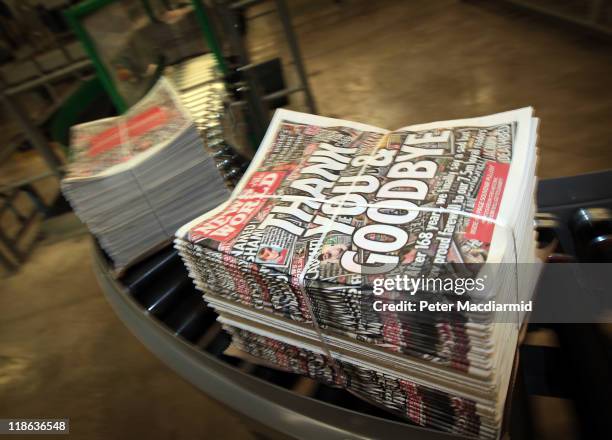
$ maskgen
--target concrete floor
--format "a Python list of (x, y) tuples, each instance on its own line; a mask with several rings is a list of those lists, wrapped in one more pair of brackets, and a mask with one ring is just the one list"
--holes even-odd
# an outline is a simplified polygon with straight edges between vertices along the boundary
[[(425, 121), (480, 115), (532, 104), (542, 119), (540, 177), (551, 177), (585, 172), (611, 167), (610, 128), (612, 113), (612, 59), (609, 46), (536, 18), (473, 2), (445, 1), (301, 1), (291, 2), (294, 19), (320, 113), (392, 128)], [(64, 239), (62, 234), (40, 244), (18, 274), (0, 282), (0, 417), (71, 417), (72, 437), (87, 439), (134, 438), (195, 439), (251, 438), (238, 418), (184, 382), (143, 347), (120, 322), (102, 296), (90, 267), (89, 242), (85, 235)], [(277, 23), (269, 15), (252, 26), (252, 45), (257, 58), (263, 58), (283, 47)], [(566, 429), (572, 422), (564, 419), (541, 430), (540, 438), (571, 438)]]
[(219, 439), (250, 438), (238, 419), (178, 377), (141, 345), (116, 317), (97, 286), (90, 264), (89, 238), (82, 236), (39, 246), (17, 276), (3, 280), (0, 290), (0, 415), (4, 418), (67, 417), (71, 419), (71, 437), (81, 439), (189, 439), (202, 438)]

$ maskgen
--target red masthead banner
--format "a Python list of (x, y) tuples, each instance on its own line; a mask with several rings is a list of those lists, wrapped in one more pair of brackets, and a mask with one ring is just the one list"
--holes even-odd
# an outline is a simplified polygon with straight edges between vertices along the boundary
[[(130, 118), (126, 122), (126, 126), (127, 136), (134, 137), (141, 135), (167, 122), (168, 118), (168, 114), (167, 110), (158, 106), (154, 106)], [(92, 137), (91, 141), (91, 147), (88, 152), (88, 156), (95, 156), (106, 151), (114, 148), (122, 144), (119, 126), (114, 126)]]
[(224, 209), (217, 215), (193, 228), (190, 232), (190, 238), (196, 242), (206, 238), (210, 238), (219, 241), (228, 241), (234, 238), (262, 207), (268, 199), (259, 197), (265, 195), (270, 195), (274, 193), (287, 173), (285, 172), (256, 172), (252, 176), (241, 193), (241, 198), (235, 200)]

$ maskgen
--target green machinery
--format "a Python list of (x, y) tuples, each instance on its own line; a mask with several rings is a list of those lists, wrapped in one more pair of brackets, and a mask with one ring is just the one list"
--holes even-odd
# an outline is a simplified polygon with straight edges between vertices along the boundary
[(314, 100), (309, 87), (297, 40), (293, 31), (287, 6), (283, 0), (267, 1), (274, 4), (281, 24), (292, 61), (297, 73), (297, 85), (286, 86), (282, 77), (282, 66), (279, 59), (261, 63), (251, 63), (240, 22), (249, 8), (263, 2), (259, 0), (234, 1), (222, 0), (191, 0), (181, 4), (172, 4), (172, 0), (85, 0), (66, 11), (65, 16), (72, 29), (81, 42), (93, 64), (99, 80), (120, 114), (145, 94), (169, 65), (178, 65), (192, 57), (204, 53), (211, 53), (216, 61), (217, 69), (235, 100), (232, 112), (238, 107), (248, 124), (251, 143), (254, 150), (262, 138), (270, 118), (270, 108), (286, 103), (287, 95), (303, 92), (308, 111), (316, 113)]
[(172, 10), (168, 9), (168, 2), (161, 3), (148, 0), (86, 0), (67, 10), (65, 16), (75, 34), (81, 42), (93, 64), (99, 80), (110, 97), (118, 112), (122, 113), (132, 104), (145, 94), (162, 72), (169, 59), (163, 48), (172, 42), (172, 50), (176, 51), (178, 46), (194, 43), (193, 30), (199, 32), (199, 46), (189, 54), (211, 50), (216, 58), (219, 69), (223, 74), (227, 73), (226, 64), (202, 3), (197, 0), (193, 0), (189, 6)]

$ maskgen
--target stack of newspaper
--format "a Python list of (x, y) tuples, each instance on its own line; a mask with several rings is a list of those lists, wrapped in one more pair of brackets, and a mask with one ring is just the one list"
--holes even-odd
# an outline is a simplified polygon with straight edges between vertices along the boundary
[(182, 106), (174, 90), (167, 80), (163, 79), (124, 115), (78, 125), (72, 128), (72, 158), (66, 178), (62, 182), (62, 191), (76, 213), (96, 237), (119, 271), (134, 261), (168, 242), (181, 225), (226, 200), (229, 194), (212, 158), (204, 150), (203, 143), (188, 113)]
[(340, 386), (369, 401), (405, 417), (419, 425), (481, 438), (499, 437), (520, 327), (527, 312), (539, 271), (533, 230), (537, 124), (530, 107), (486, 117), (408, 126), (392, 132), (371, 126), (282, 110), (277, 111), (255, 159), (229, 201), (179, 229), (174, 242), (203, 297), (215, 310), (237, 347), (264, 362)]
[(246, 142), (240, 140), (244, 130), (237, 121), (238, 115), (230, 110), (225, 110), (227, 96), (224, 83), (216, 68), (216, 62), (212, 54), (206, 54), (171, 67), (165, 75), (176, 88), (182, 103), (190, 113), (199, 131), (210, 154), (214, 157), (219, 171), (229, 187), (233, 188), (240, 179), (248, 164), (243, 157), (251, 157), (245, 149), (237, 147)]

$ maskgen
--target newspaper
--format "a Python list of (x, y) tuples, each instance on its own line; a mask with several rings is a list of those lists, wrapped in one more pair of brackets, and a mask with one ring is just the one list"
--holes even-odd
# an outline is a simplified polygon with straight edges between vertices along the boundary
[(67, 179), (87, 178), (114, 174), (125, 170), (127, 166), (134, 166), (133, 160), (142, 161), (159, 149), (169, 144), (187, 128), (192, 122), (189, 115), (180, 102), (178, 96), (168, 81), (162, 78), (151, 90), (151, 91), (123, 115), (94, 121), (74, 126), (71, 130), (71, 141), (72, 159), (69, 165)]
[[(475, 322), (462, 313), (414, 314), (376, 310), (376, 282), (403, 276), (441, 279), (454, 270), (464, 270), (470, 277), (498, 263), (530, 261), (535, 249), (532, 227), (534, 205), (536, 120), (530, 107), (489, 116), (408, 126), (392, 131), (363, 124), (278, 109), (252, 163), (227, 202), (178, 229), (175, 243), (194, 281), (231, 335), (235, 344), (247, 352), (285, 368), (341, 386), (367, 400), (405, 416), (423, 426), (491, 439), (498, 435), (521, 316), (510, 325)], [(530, 298), (538, 275), (519, 279), (511, 269), (503, 268), (497, 273), (493, 289), (504, 299), (521, 293)], [(435, 395), (415, 413), (414, 401)], [(298, 365), (285, 354), (293, 352), (307, 364)]]
[(374, 127), (282, 110), (278, 111), (254, 161), (228, 203), (182, 228), (177, 235), (213, 250), (226, 249), (237, 259), (255, 263), (286, 275), (325, 282), (359, 285), (382, 274), (389, 276), (407, 271), (416, 276), (425, 268), (448, 262), (483, 263), (487, 261), (495, 230), (495, 223), (465, 215), (471, 214), (495, 221), (505, 198), (513, 197), (510, 164), (515, 154), (511, 149), (518, 137), (528, 137), (532, 111), (528, 108), (488, 117), (408, 127), (391, 132)]
[[(224, 329), (231, 335), (233, 344), (240, 350), (254, 357), (250, 362), (263, 361), (267, 367), (271, 365), (279, 369), (303, 375), (335, 387), (342, 387), (362, 398), (399, 416), (404, 417), (417, 425), (431, 427), (462, 435), (485, 437), (495, 437), (495, 429), (484, 425), (477, 404), (474, 400), (453, 396), (430, 387), (423, 386), (406, 379), (346, 362), (331, 360), (317, 349), (298, 347), (234, 327), (224, 325)], [(338, 375), (338, 364), (343, 373)]]
[(73, 154), (66, 177), (61, 182), (62, 192), (78, 216), (96, 237), (100, 245), (112, 260), (118, 273), (169, 243), (178, 227), (187, 221), (226, 200), (230, 190), (225, 187), (214, 160), (205, 150), (203, 141), (188, 112), (183, 106), (170, 83), (162, 77), (151, 91), (123, 115), (78, 125), (72, 128), (72, 144)]

